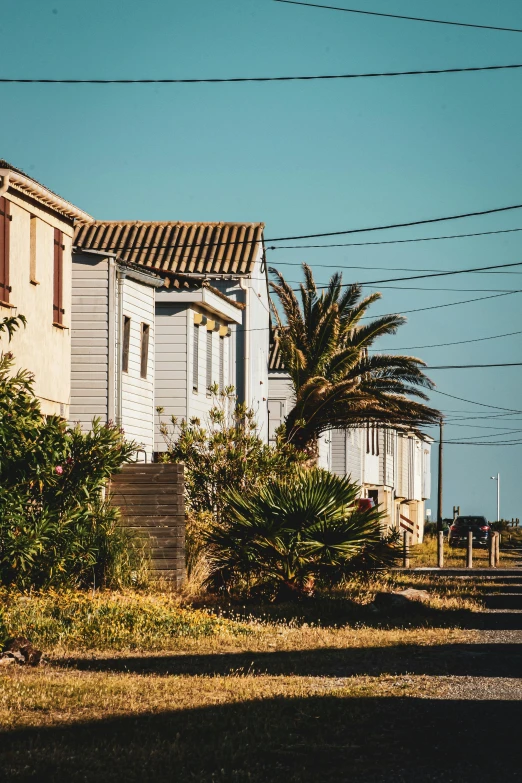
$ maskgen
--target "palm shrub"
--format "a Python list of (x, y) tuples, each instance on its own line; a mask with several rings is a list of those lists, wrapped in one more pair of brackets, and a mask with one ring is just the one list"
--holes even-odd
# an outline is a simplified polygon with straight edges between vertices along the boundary
[[(9, 352), (0, 355), (0, 584), (30, 587), (126, 583), (143, 577), (143, 555), (141, 549), (118, 524), (118, 513), (103, 499), (104, 489), (108, 478), (130, 459), (135, 450), (135, 444), (125, 441), (120, 428), (94, 420), (91, 432), (83, 433), (79, 427), (70, 428), (60, 417), (43, 415), (33, 389), (33, 376), (24, 369), (12, 374), (14, 360)], [(12, 334), (14, 324), (0, 323), (0, 330)]]
[(285, 421), (285, 440), (316, 458), (318, 436), (330, 429), (344, 429), (373, 423), (386, 427), (419, 431), (419, 427), (439, 421), (440, 413), (419, 401), (428, 399), (423, 389), (429, 390), (433, 385), (423, 372), (424, 362), (413, 357), (368, 352), (376, 340), (384, 336), (393, 335), (406, 319), (398, 315), (386, 315), (369, 320), (367, 310), (382, 296), (375, 292), (363, 298), (360, 284), (343, 285), (341, 273), (334, 274), (326, 288), (319, 293), (310, 268), (303, 264), (305, 282), (299, 287), (299, 298), (277, 269), (270, 270), (276, 277), (271, 285), (279, 304), (272, 300), (272, 307), (277, 326), (282, 359), (293, 384), (295, 402)]
[(316, 586), (331, 586), (342, 581), (353, 568), (356, 558), (374, 566), (390, 561), (395, 555), (394, 545), (381, 541), (381, 513), (376, 509), (360, 510), (357, 503), (359, 487), (348, 478), (342, 478), (317, 468), (297, 468), (292, 476), (275, 478), (268, 484), (247, 494), (232, 488), (224, 494), (227, 505), (226, 522), (207, 531), (205, 536), (211, 570), (208, 582), (212, 587), (241, 592), (262, 591), (276, 598), (299, 597), (312, 594)]

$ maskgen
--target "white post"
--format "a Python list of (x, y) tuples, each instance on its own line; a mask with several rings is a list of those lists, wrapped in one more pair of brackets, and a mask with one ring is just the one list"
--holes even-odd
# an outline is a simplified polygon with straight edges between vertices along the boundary
[(497, 521), (500, 521), (500, 473), (497, 473)]

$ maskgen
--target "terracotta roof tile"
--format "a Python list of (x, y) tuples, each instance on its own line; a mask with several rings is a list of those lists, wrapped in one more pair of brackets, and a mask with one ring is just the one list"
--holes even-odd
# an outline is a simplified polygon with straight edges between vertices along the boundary
[(179, 274), (224, 274), (241, 276), (251, 274), (263, 237), (264, 223), (207, 223), (127, 221), (106, 221), (80, 226), (76, 232), (75, 245), (84, 249), (99, 250), (114, 253), (124, 261), (141, 265), (158, 272), (171, 272)]
[(270, 333), (269, 358), (269, 371), (284, 371), (285, 369), (284, 363), (280, 348), (279, 333), (277, 328), (271, 328)]

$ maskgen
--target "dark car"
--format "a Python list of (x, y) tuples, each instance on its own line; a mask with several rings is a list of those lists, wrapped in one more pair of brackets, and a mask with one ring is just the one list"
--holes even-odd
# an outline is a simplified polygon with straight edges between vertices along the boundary
[(449, 544), (453, 547), (467, 544), (468, 532), (471, 530), (473, 534), (473, 543), (482, 546), (487, 546), (490, 538), (491, 528), (485, 517), (481, 516), (458, 516), (450, 527), (449, 532)]

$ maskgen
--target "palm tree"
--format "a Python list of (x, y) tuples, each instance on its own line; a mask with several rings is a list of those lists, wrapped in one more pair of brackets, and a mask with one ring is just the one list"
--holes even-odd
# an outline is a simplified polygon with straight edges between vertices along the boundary
[(431, 389), (434, 385), (421, 369), (426, 365), (422, 360), (408, 356), (369, 353), (369, 348), (379, 337), (394, 334), (406, 319), (398, 315), (385, 315), (372, 320), (365, 320), (368, 308), (382, 297), (377, 291), (362, 299), (362, 287), (358, 284), (343, 286), (341, 273), (334, 273), (327, 287), (319, 293), (310, 267), (303, 263), (305, 283), (300, 284), (300, 302), (290, 286), (276, 269), (269, 269), (277, 280), (270, 284), (279, 301), (280, 308), (272, 301), (281, 355), (294, 387), (295, 403), (285, 421), (285, 439), (316, 458), (318, 438), (324, 431), (335, 428), (344, 429), (371, 424), (402, 430), (418, 432), (421, 426), (437, 422), (441, 416), (439, 412), (411, 398), (428, 399), (422, 389)]

